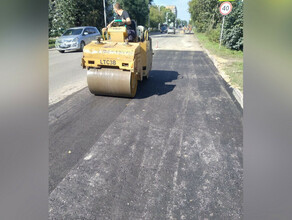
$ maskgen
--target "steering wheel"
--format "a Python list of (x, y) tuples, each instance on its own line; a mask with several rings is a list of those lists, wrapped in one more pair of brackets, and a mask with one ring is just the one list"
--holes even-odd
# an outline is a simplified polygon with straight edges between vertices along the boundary
[(113, 24), (111, 24), (115, 27), (125, 26), (125, 24), (121, 21), (123, 20), (114, 20)]
[[(112, 24), (113, 27), (118, 27), (125, 26), (125, 24), (121, 21), (123, 20), (114, 20), (114, 22)], [(108, 31), (103, 31), (102, 34), (103, 39), (106, 40), (104, 39), (109, 39), (108, 32)], [(105, 32), (106, 32), (106, 36), (105, 37)]]

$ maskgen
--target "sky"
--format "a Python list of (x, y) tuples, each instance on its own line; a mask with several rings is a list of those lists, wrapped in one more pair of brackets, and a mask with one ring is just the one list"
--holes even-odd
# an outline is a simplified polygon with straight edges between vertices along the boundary
[(188, 11), (188, 4), (189, 0), (153, 0), (153, 3), (151, 4), (160, 5), (165, 5), (163, 6), (170, 5), (175, 5), (177, 8), (178, 16), (176, 16), (182, 20), (186, 20), (189, 21), (190, 17), (190, 15)]

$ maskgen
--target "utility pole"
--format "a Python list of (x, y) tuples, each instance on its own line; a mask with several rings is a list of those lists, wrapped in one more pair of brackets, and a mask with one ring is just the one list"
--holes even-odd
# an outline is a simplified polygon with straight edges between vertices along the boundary
[[(158, 29), (161, 30), (161, 23), (158, 24)], [(160, 16), (160, 9), (161, 5), (158, 5), (159, 14)], [(162, 23), (163, 25), (163, 22)]]
[(104, 14), (104, 18), (105, 28), (107, 26), (106, 15), (106, 9), (105, 0), (103, 0)]
[(149, 2), (148, 7), (149, 11), (148, 22), (148, 28), (150, 28), (150, 4)]
[(223, 20), (221, 30), (220, 39), (219, 50), (221, 48), (221, 44), (223, 35), (223, 31), (224, 27), (225, 16), (223, 16)]

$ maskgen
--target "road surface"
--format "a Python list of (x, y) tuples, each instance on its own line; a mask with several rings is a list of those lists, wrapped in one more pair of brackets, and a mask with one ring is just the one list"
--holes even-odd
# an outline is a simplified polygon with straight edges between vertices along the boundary
[(86, 75), (86, 70), (81, 69), (81, 64), (82, 52), (73, 52), (62, 54), (57, 51), (58, 50), (52, 49), (54, 50), (49, 50), (49, 104), (51, 105), (56, 103), (60, 101), (75, 92), (87, 86)]
[[(82, 53), (70, 53), (60, 54), (50, 50), (50, 99), (60, 101), (50, 106), (49, 113), (50, 139), (49, 219), (241, 219), (243, 198), (242, 185), (243, 172), (242, 157), (242, 113), (228, 94), (212, 62), (200, 47), (193, 35), (152, 35), (155, 52), (153, 66), (149, 79), (140, 83), (135, 99), (98, 96), (91, 95), (86, 87), (86, 75), (77, 62)], [(73, 83), (70, 92), (64, 88)], [(67, 92), (57, 94), (62, 90)]]

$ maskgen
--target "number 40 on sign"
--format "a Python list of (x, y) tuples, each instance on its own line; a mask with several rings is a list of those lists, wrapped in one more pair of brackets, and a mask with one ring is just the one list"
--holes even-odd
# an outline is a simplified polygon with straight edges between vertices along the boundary
[(229, 14), (232, 10), (232, 4), (229, 2), (223, 2), (220, 6), (220, 7), (219, 9), (221, 14), (225, 16)]

